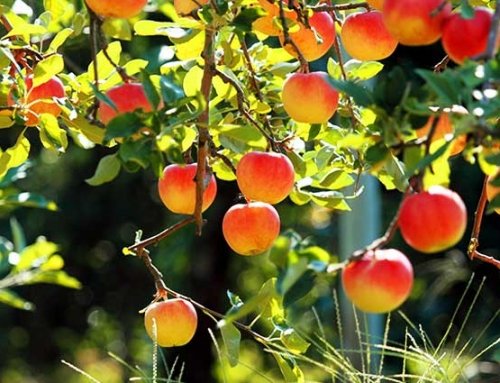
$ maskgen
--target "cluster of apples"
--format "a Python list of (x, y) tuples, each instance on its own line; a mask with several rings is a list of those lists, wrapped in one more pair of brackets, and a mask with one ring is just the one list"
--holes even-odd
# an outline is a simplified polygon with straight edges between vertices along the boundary
[[(428, 190), (407, 196), (402, 202), (397, 223), (403, 238), (408, 245), (417, 250), (424, 253), (436, 253), (447, 249), (457, 244), (465, 232), (467, 220), (467, 214), (465, 204), (457, 193), (441, 186), (431, 186)], [(409, 296), (413, 285), (413, 268), (407, 257), (401, 252), (395, 249), (379, 249), (368, 251), (360, 258), (349, 263), (342, 271), (342, 283), (346, 294), (356, 307), (366, 312), (373, 313), (385, 313), (393, 310), (400, 306)]]

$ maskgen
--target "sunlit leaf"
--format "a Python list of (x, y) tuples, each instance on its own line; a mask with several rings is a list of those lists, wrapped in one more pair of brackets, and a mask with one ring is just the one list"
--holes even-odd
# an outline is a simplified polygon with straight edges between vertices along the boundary
[(104, 157), (100, 160), (96, 170), (93, 176), (85, 181), (89, 184), (93, 186), (98, 186), (111, 181), (117, 177), (119, 173), (121, 168), (121, 164), (116, 154), (112, 154)]

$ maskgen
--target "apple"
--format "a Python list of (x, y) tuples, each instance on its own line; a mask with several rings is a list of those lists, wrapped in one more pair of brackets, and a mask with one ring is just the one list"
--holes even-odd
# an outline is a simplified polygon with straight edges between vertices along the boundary
[[(311, 29), (301, 24), (298, 31), (289, 33), (290, 38), (296, 45), (306, 61), (310, 62), (318, 59), (327, 53), (334, 43), (336, 34), (334, 22), (331, 16), (326, 12), (316, 12), (309, 18), (309, 22)], [(293, 56), (298, 57), (297, 53), (294, 47), (290, 44), (284, 44), (284, 38), (281, 34), (280, 41), (285, 50)]]
[(147, 0), (122, 0), (118, 1), (114, 0), (85, 0), (88, 6), (92, 11), (98, 15), (103, 17), (120, 18), (130, 18), (138, 15), (145, 6), (147, 4)]
[(340, 36), (344, 47), (346, 51), (352, 58), (363, 61), (377, 60), (381, 60), (390, 56), (396, 49), (398, 42), (388, 31), (383, 22), (383, 17), (381, 12), (377, 11), (372, 11), (368, 12), (361, 12), (350, 14), (345, 20), (342, 27)]
[(439, 40), (444, 22), (451, 13), (451, 4), (446, 0), (385, 0), (382, 8), (383, 20), (388, 30), (401, 44), (411, 46), (418, 46), (429, 45)]
[(331, 118), (337, 109), (339, 97), (339, 92), (330, 84), (328, 74), (324, 72), (313, 72), (309, 73), (294, 73), (286, 79), (283, 85), (282, 96), (283, 106), (285, 110), (291, 118), (298, 122), (312, 123), (325, 123)]
[[(493, 174), (488, 177), (488, 182), (486, 186), (486, 192), (487, 198), (490, 202), (491, 201), (500, 194), (500, 186), (495, 186), (490, 183), (494, 180), (498, 180), (500, 177), (500, 168), (499, 168), (496, 173)], [(500, 214), (500, 208), (496, 208), (495, 211), (498, 214)]]
[(192, 0), (174, 0), (174, 7), (178, 15), (188, 15), (193, 11), (209, 2), (209, 0), (196, 0), (196, 2)]
[(368, 251), (359, 259), (351, 262), (342, 270), (342, 285), (347, 296), (358, 309), (370, 313), (387, 313), (399, 307), (408, 297), (411, 291), (414, 277), (412, 265), (406, 256), (401, 252), (395, 249), (377, 249), (379, 250)]
[(249, 256), (260, 254), (270, 249), (278, 236), (280, 231), (280, 219), (277, 212), (273, 206), (264, 202), (249, 202), (245, 204), (236, 204), (229, 209), (224, 216), (222, 226), (224, 238), (233, 251), (241, 255)]
[(266, 202), (272, 204), (278, 203), (285, 199), (290, 193), (293, 188), (295, 175), (292, 162), (285, 155), (280, 153), (258, 152), (249, 152), (242, 157), (237, 166), (236, 171), (236, 177), (239, 188), (247, 200), (252, 200)]
[(402, 236), (408, 245), (417, 250), (424, 253), (434, 253), (442, 251), (453, 246), (459, 242), (465, 232), (467, 221), (467, 214), (466, 207), (460, 196), (456, 193), (448, 189), (438, 185), (434, 185), (425, 191), (407, 196), (402, 203), (399, 216), (398, 223)]
[(378, 10), (382, 10), (384, 2), (384, 0), (367, 0), (367, 3), (373, 8)]
[[(52, 99), (65, 97), (64, 85), (58, 77), (54, 76), (44, 83), (38, 85), (33, 88), (33, 77), (31, 74), (25, 78), (26, 95), (16, 102), (23, 106), (22, 112), (26, 118), (25, 126), (36, 126), (39, 122), (39, 115), (45, 113), (50, 114), (56, 117), (60, 115), (61, 111), (60, 106)], [(8, 97), (7, 102), (12, 107), (16, 103), (11, 92)]]
[[(196, 201), (196, 183), (195, 179), (197, 171), (197, 163), (185, 165), (173, 164), (166, 166), (158, 182), (158, 189), (160, 197), (165, 206), (171, 211), (178, 214), (183, 214), (190, 215), (194, 213)], [(202, 211), (205, 211), (214, 201), (217, 191), (216, 179), (212, 173), (209, 178), (208, 184), (204, 192), (203, 197)]]
[(189, 301), (178, 298), (174, 298), (150, 304), (146, 310), (144, 320), (146, 331), (152, 340), (156, 340), (159, 346), (164, 347), (168, 347), (181, 346), (187, 344), (193, 337), (197, 328), (197, 314), (195, 308)]
[(141, 109), (145, 112), (151, 112), (153, 108), (148, 100), (142, 84), (136, 83), (126, 83), (113, 87), (106, 92), (106, 96), (111, 100), (116, 107), (116, 110), (110, 105), (104, 102), (100, 103), (97, 117), (102, 123), (106, 125), (115, 117), (120, 114), (133, 112), (136, 110)]
[[(465, 19), (459, 12), (451, 15), (444, 24), (442, 34), (442, 44), (445, 51), (451, 60), (459, 64), (463, 63), (467, 59), (481, 54), (485, 52), (487, 47), (488, 39), (493, 16), (493, 12), (487, 8), (483, 7), (474, 8), (474, 16), (469, 19)], [(500, 41), (499, 38), (497, 41), (497, 48)]]

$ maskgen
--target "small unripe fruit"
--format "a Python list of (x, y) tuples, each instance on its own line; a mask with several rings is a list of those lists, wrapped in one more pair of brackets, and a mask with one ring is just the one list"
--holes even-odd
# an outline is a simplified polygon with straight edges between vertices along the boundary
[(330, 84), (328, 74), (324, 72), (312, 72), (310, 73), (295, 73), (288, 77), (283, 84), (282, 99), (284, 108), (288, 115), (297, 122), (314, 123), (325, 123), (331, 118), (337, 109), (339, 97), (338, 91)]
[(351, 14), (344, 21), (341, 32), (341, 37), (344, 48), (351, 57), (362, 61), (377, 60), (381, 60), (390, 56), (396, 49), (398, 42), (388, 31), (383, 22), (382, 13), (377, 11), (363, 12)]
[[(448, 18), (444, 24), (442, 34), (442, 44), (445, 51), (448, 55), (450, 59), (459, 64), (463, 63), (466, 58), (471, 58), (481, 54), (486, 51), (491, 24), (493, 16), (493, 12), (487, 8), (482, 7), (474, 8), (474, 16), (470, 19), (464, 19), (460, 13), (455, 13)], [(497, 39), (497, 48), (500, 41)]]
[(106, 96), (111, 100), (116, 107), (116, 111), (113, 107), (106, 103), (101, 101), (99, 107), (98, 114), (98, 118), (102, 123), (106, 125), (115, 117), (120, 114), (135, 112), (135, 110), (141, 109), (145, 112), (151, 112), (153, 108), (148, 100), (142, 84), (136, 83), (126, 83), (113, 87), (106, 92)]
[(147, 0), (121, 0), (119, 1), (115, 0), (85, 0), (88, 6), (93, 12), (102, 17), (119, 18), (130, 18), (135, 16), (140, 13), (147, 3)]
[(151, 304), (146, 310), (144, 319), (146, 331), (152, 340), (156, 340), (159, 346), (164, 347), (168, 347), (181, 346), (187, 344), (193, 337), (197, 328), (197, 314), (193, 305), (187, 300), (175, 298)]
[(442, 30), (443, 24), (451, 12), (451, 4), (446, 0), (384, 0), (384, 4), (382, 10), (384, 22), (390, 33), (403, 45), (418, 46), (429, 45), (439, 40)]
[(407, 257), (399, 251), (394, 249), (384, 249), (366, 252), (361, 258), (350, 263), (342, 270), (342, 285), (347, 296), (358, 309), (370, 313), (384, 313), (392, 311), (401, 305), (408, 297), (411, 291), (413, 283), (413, 268)]
[(407, 196), (402, 203), (398, 223), (402, 235), (407, 244), (419, 251), (425, 253), (433, 253), (442, 251), (453, 246), (459, 242), (465, 232), (467, 221), (467, 215), (466, 208), (464, 203), (458, 194), (441, 186), (431, 186), (427, 191)]
[(280, 231), (280, 219), (278, 214), (272, 205), (262, 202), (250, 202), (246, 204), (238, 204), (231, 207), (224, 216), (222, 226), (224, 238), (233, 251), (241, 255), (247, 255), (247, 256), (260, 254), (270, 249), (278, 236)]
[[(158, 182), (158, 189), (160, 197), (165, 206), (171, 211), (178, 214), (184, 214), (189, 215), (193, 214), (195, 209), (196, 189), (196, 183), (195, 179), (197, 171), (197, 163), (186, 165), (173, 164), (166, 166), (161, 177)], [(217, 191), (217, 187), (215, 178), (212, 173), (208, 179), (208, 184), (204, 192), (203, 197), (202, 211), (205, 211), (214, 201)]]
[[(36, 126), (39, 122), (39, 115), (43, 113), (51, 114), (56, 117), (60, 115), (61, 111), (60, 106), (52, 98), (61, 98), (65, 97), (65, 92), (63, 84), (56, 76), (53, 77), (44, 83), (33, 87), (33, 76), (30, 75), (25, 78), (26, 92), (26, 97), (21, 98), (18, 102), (24, 107), (23, 113), (25, 114), (26, 120), (26, 126)], [(15, 102), (11, 94), (8, 95), (8, 104), (12, 106)]]
[(256, 152), (251, 152), (244, 155), (239, 162), (236, 171), (237, 182), (240, 189), (246, 199), (265, 202), (272, 204), (279, 203), (288, 196), (293, 188), (295, 175), (293, 165), (289, 159), (284, 155), (280, 153)]

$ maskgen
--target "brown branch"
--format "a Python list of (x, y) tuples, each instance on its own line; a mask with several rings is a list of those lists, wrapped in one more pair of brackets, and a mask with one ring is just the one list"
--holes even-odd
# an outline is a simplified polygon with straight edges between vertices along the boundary
[[(99, 86), (98, 63), (97, 57), (98, 51), (98, 36), (102, 22), (96, 14), (86, 5), (90, 16), (90, 42), (91, 54), (93, 62), (94, 85), (97, 91), (99, 91)], [(99, 107), (100, 103), (99, 99), (95, 97), (92, 105), (89, 110), (88, 114), (93, 121), (97, 121), (97, 114)]]
[(196, 221), (196, 233), (199, 237), (202, 233), (203, 220), (202, 215), (203, 195), (206, 188), (207, 164), (207, 156), (208, 158), (210, 136), (208, 128), (209, 124), (210, 104), (210, 96), (212, 89), (212, 82), (214, 74), (215, 64), (214, 43), (215, 31), (208, 26), (205, 30), (205, 39), (204, 48), (202, 54), (205, 63), (201, 86), (201, 93), (205, 102), (205, 106), (204, 110), (200, 115), (197, 122), (198, 136), (197, 171), (195, 178), (196, 184), (196, 201), (194, 213), (194, 217)]
[(278, 0), (279, 6), (279, 16), (283, 29), (283, 33), (284, 45), (291, 45), (297, 54), (301, 69), (306, 74), (309, 70), (309, 65), (296, 43), (291, 39), (287, 23), (284, 9), (283, 0)]
[(434, 72), (440, 72), (444, 71), (447, 67), (448, 63), (449, 63), (450, 59), (448, 55), (445, 55), (442, 60), (439, 61), (433, 68)]
[(239, 39), (246, 65), (250, 75), (250, 80), (254, 93), (259, 101), (263, 101), (263, 96), (256, 78), (256, 73), (252, 63), (244, 37), (240, 37)]
[(360, 2), (362, 3), (350, 3), (335, 5), (330, 5), (324, 4), (311, 7), (307, 8), (310, 9), (314, 12), (331, 12), (349, 10), (360, 8), (370, 9), (369, 5), (365, 2)]
[(484, 211), (487, 204), (487, 199), (486, 190), (488, 182), (488, 176), (485, 176), (483, 183), (481, 195), (474, 215), (474, 222), (470, 240), (467, 251), (468, 255), (471, 260), (477, 259), (482, 261), (493, 265), (500, 269), (500, 261), (490, 256), (485, 255), (477, 250), (479, 246), (479, 238)]

